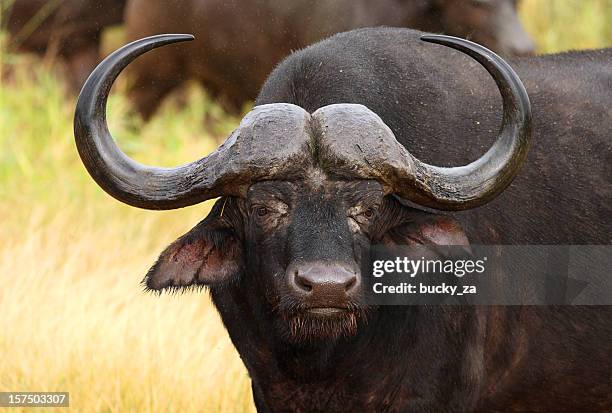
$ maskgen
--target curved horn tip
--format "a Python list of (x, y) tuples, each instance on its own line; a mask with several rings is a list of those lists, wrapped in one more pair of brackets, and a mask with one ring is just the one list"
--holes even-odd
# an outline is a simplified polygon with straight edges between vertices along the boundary
[[(428, 35), (420, 36), (421, 41), (438, 44), (457, 50), (473, 58), (492, 75), (502, 96), (504, 113), (501, 128), (495, 143), (481, 158), (465, 166), (448, 168), (432, 166), (414, 159), (419, 163), (423, 176), (415, 178), (423, 189), (420, 194), (408, 193), (406, 198), (438, 210), (463, 210), (477, 207), (491, 201), (511, 183), (526, 158), (531, 136), (531, 107), (526, 89), (517, 74), (507, 62), (486, 47), (465, 39), (444, 35)], [(435, 179), (436, 185), (431, 184)]]
[(472, 49), (476, 49), (480, 51), (485, 51), (492, 54), (496, 54), (493, 51), (478, 43), (462, 38), (453, 36), (445, 35), (430, 34), (426, 35), (422, 35), (419, 40), (429, 43), (444, 45), (452, 48), (463, 47)]
[(132, 43), (148, 43), (151, 41), (161, 41), (165, 43), (171, 43), (189, 41), (195, 40), (195, 36), (191, 34), (175, 33), (168, 33), (162, 34), (154, 35), (139, 39)]
[(74, 135), (78, 152), (86, 169), (99, 186), (112, 196), (124, 203), (146, 209), (173, 209), (195, 204), (222, 194), (213, 181), (209, 186), (195, 187), (202, 182), (194, 179), (194, 169), (204, 170), (204, 158), (176, 168), (161, 168), (142, 165), (125, 155), (117, 145), (109, 131), (106, 122), (106, 106), (108, 95), (115, 79), (127, 65), (139, 56), (158, 47), (173, 43), (193, 40), (194, 36), (190, 34), (161, 34), (133, 41), (107, 56), (93, 71), (83, 86), (76, 104), (74, 119)]
[(427, 42), (432, 42), (438, 40), (436, 39), (455, 38), (457, 37), (447, 35), (437, 34), (427, 34), (420, 36), (420, 40)]
[(182, 34), (168, 33), (166, 34), (158, 34), (138, 39), (131, 42), (118, 49), (110, 55), (108, 57), (115, 55), (119, 55), (134, 51), (134, 48), (140, 49), (141, 48), (145, 48), (136, 54), (141, 55), (147, 51), (153, 49), (169, 44), (194, 40), (195, 36), (191, 34)]
[(494, 78), (499, 87), (500, 85), (498, 77), (502, 77), (514, 87), (511, 93), (521, 106), (526, 113), (528, 118), (531, 118), (531, 106), (528, 94), (522, 82), (510, 64), (503, 58), (498, 55), (493, 51), (482, 45), (466, 39), (447, 35), (427, 34), (420, 37), (422, 41), (430, 43), (442, 45), (462, 52), (470, 56), (481, 64)]
[(426, 34), (421, 36), (420, 35), (420, 40), (424, 41), (425, 42), (436, 43), (443, 42), (462, 41), (466, 41), (471, 43), (475, 43), (463, 38), (462, 38), (454, 36), (439, 34)]
[(181, 33), (170, 33), (166, 34), (161, 34), (156, 36), (152, 36), (150, 37), (155, 37), (160, 36), (174, 38), (176, 42), (177, 41), (191, 41), (195, 39), (195, 37), (193, 34)]

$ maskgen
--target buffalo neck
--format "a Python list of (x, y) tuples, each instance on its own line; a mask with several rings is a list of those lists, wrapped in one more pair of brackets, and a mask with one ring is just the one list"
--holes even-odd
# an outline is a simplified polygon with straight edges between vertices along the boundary
[(331, 409), (326, 411), (345, 411), (346, 406), (357, 408), (382, 408), (381, 406), (402, 406), (410, 399), (437, 399), (442, 393), (451, 405), (454, 399), (470, 399), (478, 393), (483, 375), (483, 320), (481, 312), (475, 308), (445, 307), (411, 307), (389, 306), (379, 308), (371, 312), (367, 322), (361, 322), (356, 334), (352, 336), (301, 344), (292, 343), (274, 333), (274, 316), (238, 281), (235, 285), (210, 291), (231, 338), (257, 387), (253, 389), (256, 403), (281, 406), (293, 405), (297, 409), (312, 402), (312, 394), (319, 394), (330, 403), (327, 407), (337, 404), (338, 410)]

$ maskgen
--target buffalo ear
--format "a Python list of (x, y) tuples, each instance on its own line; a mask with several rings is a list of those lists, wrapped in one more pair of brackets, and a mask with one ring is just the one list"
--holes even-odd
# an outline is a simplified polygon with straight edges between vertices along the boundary
[(456, 220), (449, 216), (432, 214), (423, 212), (410, 213), (410, 218), (400, 225), (393, 228), (386, 233), (382, 242), (388, 242), (399, 245), (457, 245), (469, 246), (469, 241), (460, 224)]
[[(209, 215), (194, 228), (178, 239), (164, 250), (143, 281), (147, 289), (158, 291), (166, 289), (174, 289), (200, 285), (205, 286), (216, 285), (231, 281), (239, 276), (243, 267), (243, 255), (241, 243), (222, 215), (225, 202), (222, 198), (217, 203)], [(224, 201), (222, 207), (218, 208), (220, 201)]]

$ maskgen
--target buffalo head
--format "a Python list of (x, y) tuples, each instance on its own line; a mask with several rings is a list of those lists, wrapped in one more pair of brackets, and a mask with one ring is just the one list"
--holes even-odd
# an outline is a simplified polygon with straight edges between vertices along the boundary
[(448, 168), (429, 165), (413, 157), (378, 116), (363, 105), (339, 104), (322, 107), (310, 114), (296, 105), (280, 103), (258, 106), (245, 116), (240, 125), (216, 151), (199, 160), (176, 168), (147, 167), (131, 160), (118, 148), (108, 130), (105, 118), (106, 99), (115, 77), (137, 56), (160, 45), (191, 39), (185, 35), (162, 35), (135, 41), (107, 57), (90, 76), (79, 97), (75, 118), (75, 138), (81, 158), (92, 177), (105, 191), (124, 203), (146, 209), (175, 209), (220, 196), (210, 214), (192, 230), (167, 247), (145, 278), (147, 288), (157, 290), (209, 286), (213, 292), (237, 288), (249, 291), (238, 305), (246, 311), (267, 313), (272, 318), (277, 334), (291, 341), (324, 339), (353, 334), (374, 309), (361, 302), (360, 251), (373, 243), (400, 244), (464, 244), (468, 242), (459, 225), (452, 218), (421, 210), (414, 205), (440, 210), (455, 211), (477, 207), (491, 201), (510, 184), (526, 157), (530, 135), (531, 115), (528, 97), (517, 75), (502, 59), (483, 47), (468, 41), (444, 36), (424, 36), (423, 40), (450, 46), (473, 57), (492, 74), (502, 95), (504, 112), (499, 135), (493, 146), (479, 159), (465, 166)]
[(434, 0), (434, 13), (441, 22), (445, 32), (452, 35), (470, 39), (475, 42), (480, 43), (505, 55), (521, 55), (532, 54), (536, 48), (534, 42), (525, 30), (517, 13), (517, 0)]

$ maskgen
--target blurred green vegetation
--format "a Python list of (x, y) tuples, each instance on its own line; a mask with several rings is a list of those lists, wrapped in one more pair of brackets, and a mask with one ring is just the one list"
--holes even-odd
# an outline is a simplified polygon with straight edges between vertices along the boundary
[(542, 53), (549, 53), (575, 49), (583, 49), (607, 47), (612, 47), (612, 0), (522, 0), (520, 4), (520, 14), (527, 30), (534, 38), (538, 45), (538, 50)]
[[(0, 92), (0, 197), (16, 193), (12, 191), (18, 187), (23, 191), (29, 191), (31, 187), (25, 188), (21, 185), (27, 181), (45, 188), (56, 181), (56, 176), (69, 175), (69, 179), (76, 179), (81, 173), (65, 174), (73, 168), (72, 172), (82, 169), (75, 155), (72, 133), (72, 116), (77, 97), (67, 95), (65, 85), (60, 73), (33, 56), (4, 53), (0, 55), (0, 68), (3, 74)], [(178, 97), (164, 103), (157, 115), (146, 124), (131, 110), (129, 101), (126, 96), (127, 80), (121, 75), (109, 99), (108, 110), (109, 126), (124, 151), (140, 161), (171, 166), (182, 156), (191, 157), (196, 150), (202, 155), (210, 150), (231, 131), (240, 119), (226, 114), (208, 98), (204, 90), (191, 83)], [(140, 136), (147, 136), (145, 143)]]

